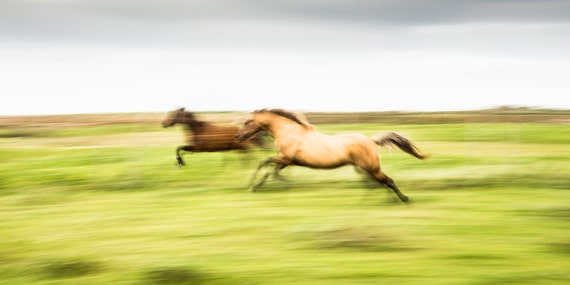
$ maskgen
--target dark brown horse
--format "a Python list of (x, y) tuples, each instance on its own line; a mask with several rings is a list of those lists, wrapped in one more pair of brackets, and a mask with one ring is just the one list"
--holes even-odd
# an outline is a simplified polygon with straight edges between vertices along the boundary
[(253, 183), (260, 169), (265, 166), (271, 164), (275, 165), (275, 175), (282, 169), (290, 165), (295, 165), (323, 169), (331, 169), (350, 164), (367, 173), (375, 180), (387, 186), (404, 202), (408, 202), (408, 197), (401, 192), (390, 177), (381, 171), (379, 155), (376, 147), (390, 144), (396, 146), (405, 152), (414, 156), (419, 159), (426, 158), (409, 140), (395, 133), (389, 133), (383, 136), (373, 138), (360, 134), (328, 135), (318, 132), (305, 119), (298, 115), (282, 109), (265, 109), (252, 112), (247, 118), (237, 137), (241, 142), (262, 131), (266, 132), (272, 136), (279, 151), (277, 155), (268, 159), (260, 164), (253, 176), (251, 191), (255, 191), (272, 174), (266, 173), (257, 184)]
[(261, 136), (254, 136), (247, 140), (238, 141), (235, 137), (239, 130), (238, 126), (222, 126), (214, 125), (208, 122), (197, 120), (193, 113), (186, 111), (183, 107), (169, 112), (166, 117), (162, 122), (163, 127), (167, 128), (177, 124), (182, 124), (188, 133), (187, 138), (187, 145), (181, 145), (176, 148), (176, 157), (179, 167), (186, 165), (181, 156), (181, 151), (194, 152), (212, 152), (234, 150), (247, 150), (251, 147), (256, 146), (263, 146), (263, 141)]

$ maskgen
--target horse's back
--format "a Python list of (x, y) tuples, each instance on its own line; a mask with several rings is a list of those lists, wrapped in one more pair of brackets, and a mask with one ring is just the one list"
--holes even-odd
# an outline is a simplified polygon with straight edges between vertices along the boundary
[(245, 145), (239, 143), (235, 138), (239, 128), (235, 126), (221, 126), (208, 124), (199, 130), (193, 131), (193, 140), (195, 147), (203, 151), (213, 151), (224, 150), (241, 149), (245, 148)]
[(364, 135), (358, 134), (329, 135), (317, 132), (308, 132), (302, 137), (295, 137), (296, 144), (281, 145), (280, 150), (283, 155), (295, 161), (297, 164), (317, 168), (333, 168), (348, 164), (354, 164), (356, 159), (362, 159), (357, 156), (368, 156), (367, 161), (377, 160), (377, 154), (375, 145), (372, 139)]

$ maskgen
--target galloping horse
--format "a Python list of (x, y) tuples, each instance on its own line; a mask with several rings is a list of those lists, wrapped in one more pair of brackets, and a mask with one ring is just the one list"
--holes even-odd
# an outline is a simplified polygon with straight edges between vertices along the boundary
[(403, 151), (420, 159), (426, 158), (409, 140), (395, 133), (389, 133), (383, 136), (373, 138), (360, 134), (327, 135), (316, 131), (308, 122), (292, 112), (280, 109), (263, 109), (252, 112), (246, 119), (242, 128), (236, 137), (240, 141), (244, 141), (262, 130), (273, 136), (278, 151), (278, 155), (261, 162), (252, 178), (251, 191), (254, 191), (263, 184), (271, 173), (266, 173), (257, 184), (253, 184), (260, 169), (268, 164), (275, 164), (275, 176), (282, 169), (290, 165), (295, 165), (321, 169), (331, 169), (350, 164), (368, 173), (373, 179), (388, 186), (404, 202), (408, 202), (408, 197), (401, 192), (390, 177), (381, 171), (379, 155), (377, 149), (377, 145), (383, 146), (389, 144), (395, 145)]
[(178, 146), (176, 150), (176, 157), (179, 167), (186, 165), (180, 154), (181, 151), (196, 152), (211, 152), (233, 150), (246, 150), (253, 146), (263, 146), (263, 141), (260, 136), (256, 136), (247, 141), (238, 141), (235, 137), (239, 130), (238, 126), (221, 126), (213, 125), (207, 122), (197, 120), (192, 112), (185, 111), (185, 107), (168, 112), (166, 117), (162, 122), (163, 127), (167, 128), (177, 124), (183, 124), (188, 133), (187, 138), (187, 145)]

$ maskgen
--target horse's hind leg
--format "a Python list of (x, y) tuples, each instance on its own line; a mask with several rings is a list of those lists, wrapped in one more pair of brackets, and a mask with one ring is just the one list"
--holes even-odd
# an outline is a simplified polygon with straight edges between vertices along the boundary
[(189, 151), (189, 152), (194, 150), (194, 146), (190, 145), (185, 145), (181, 146), (178, 146), (176, 150), (176, 157), (179, 168), (185, 165), (185, 163), (181, 156), (180, 152), (183, 151)]
[(409, 198), (401, 192), (395, 184), (393, 180), (382, 172), (380, 171), (373, 175), (373, 176), (375, 180), (384, 184), (393, 190), (394, 193), (399, 197), (401, 201), (406, 202), (408, 202)]

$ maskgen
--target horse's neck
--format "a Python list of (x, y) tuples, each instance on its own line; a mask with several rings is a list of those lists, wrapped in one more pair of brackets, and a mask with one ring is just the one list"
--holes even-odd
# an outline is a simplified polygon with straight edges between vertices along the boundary
[(190, 118), (190, 116), (187, 116), (183, 124), (186, 129), (191, 131), (195, 133), (201, 132), (203, 128), (206, 124), (207, 123), (203, 122), (193, 119)]
[(305, 127), (296, 123), (293, 123), (289, 121), (283, 121), (283, 122), (276, 124), (271, 125), (270, 129), (270, 133), (274, 134), (272, 136), (277, 140), (279, 140), (284, 137), (294, 136), (298, 136), (308, 131)]
[(204, 131), (206, 124), (201, 122), (194, 122), (190, 123), (187, 123), (184, 125), (186, 129), (191, 131), (195, 133), (199, 133)]

